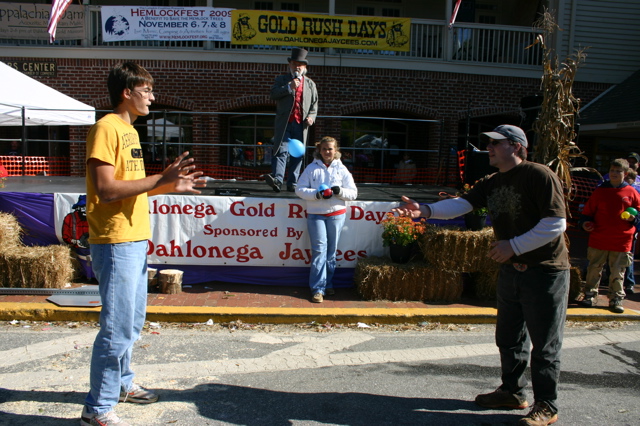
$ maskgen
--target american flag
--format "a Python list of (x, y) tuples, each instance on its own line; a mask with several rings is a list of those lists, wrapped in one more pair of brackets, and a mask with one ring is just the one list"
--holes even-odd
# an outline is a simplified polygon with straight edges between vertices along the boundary
[(460, 5), (462, 0), (457, 0), (452, 14), (449, 23), (449, 27), (451, 28), (455, 22), (459, 9)]
[(72, 2), (72, 0), (52, 0), (52, 6), (48, 27), (48, 32), (50, 35), (50, 43), (53, 43), (55, 39), (55, 35), (58, 23), (64, 14), (66, 10)]

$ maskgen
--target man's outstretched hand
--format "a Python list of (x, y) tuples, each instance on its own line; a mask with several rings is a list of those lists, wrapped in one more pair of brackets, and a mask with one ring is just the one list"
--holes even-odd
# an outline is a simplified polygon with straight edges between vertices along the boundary
[(427, 215), (423, 214), (420, 208), (420, 206), (416, 201), (405, 196), (402, 196), (401, 199), (404, 204), (402, 204), (398, 207), (391, 210), (396, 213), (397, 213), (401, 216), (405, 216), (413, 218), (426, 217), (427, 219), (430, 215), (430, 209), (426, 205)]

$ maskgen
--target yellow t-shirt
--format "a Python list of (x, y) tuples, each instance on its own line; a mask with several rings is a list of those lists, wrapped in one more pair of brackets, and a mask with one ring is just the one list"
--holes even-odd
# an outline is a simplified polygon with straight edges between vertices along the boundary
[[(109, 244), (147, 240), (151, 238), (148, 199), (146, 193), (111, 203), (101, 203), (97, 195), (94, 184), (88, 172), (86, 177), (87, 193), (87, 205), (86, 209), (90, 232), (89, 243), (94, 244)], [(135, 180), (145, 178), (145, 174), (143, 154), (137, 130), (114, 114), (108, 114), (90, 128), (87, 138), (86, 156), (87, 160), (94, 158), (115, 166), (115, 180)]]

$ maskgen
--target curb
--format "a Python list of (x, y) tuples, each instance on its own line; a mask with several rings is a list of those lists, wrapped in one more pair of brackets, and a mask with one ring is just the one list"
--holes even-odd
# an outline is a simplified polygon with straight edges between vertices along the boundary
[[(496, 309), (492, 308), (314, 308), (272, 308), (209, 307), (156, 306), (148, 306), (146, 320), (157, 322), (203, 323), (210, 319), (219, 323), (223, 323), (240, 320), (246, 323), (288, 324), (315, 322), (328, 322), (345, 324), (359, 322), (389, 324), (397, 324), (411, 322), (432, 322), (458, 324), (486, 324), (495, 322)], [(96, 308), (79, 308), (61, 307), (39, 303), (5, 303), (0, 303), (0, 320), (6, 321), (17, 320), (46, 321), (75, 321), (98, 322), (100, 310)], [(614, 314), (604, 308), (569, 308), (566, 320), (593, 322), (620, 321), (640, 321), (640, 312), (629, 309), (623, 314)]]

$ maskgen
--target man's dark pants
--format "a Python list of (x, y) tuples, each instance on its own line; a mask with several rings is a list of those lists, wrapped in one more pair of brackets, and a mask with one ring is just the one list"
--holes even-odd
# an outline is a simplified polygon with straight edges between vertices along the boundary
[(502, 389), (523, 396), (527, 381), (524, 375), (529, 357), (531, 343), (531, 375), (535, 401), (547, 403), (553, 411), (557, 412), (556, 400), (560, 368), (560, 354), (568, 300), (569, 270), (550, 270), (540, 266), (528, 267), (524, 271), (518, 270), (512, 265), (502, 265), (500, 270), (497, 289), (498, 309), (496, 332), (496, 343), (500, 350), (502, 374)]
[(288, 163), (287, 184), (290, 187), (296, 185), (300, 172), (301, 166), (304, 156), (295, 158), (289, 155), (288, 148), (288, 139), (297, 139), (304, 143), (304, 135), (303, 131), (304, 127), (302, 123), (290, 122), (287, 126), (280, 148), (272, 157), (272, 177), (281, 184), (284, 182), (284, 175)]

